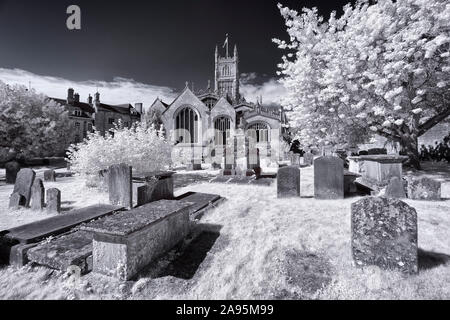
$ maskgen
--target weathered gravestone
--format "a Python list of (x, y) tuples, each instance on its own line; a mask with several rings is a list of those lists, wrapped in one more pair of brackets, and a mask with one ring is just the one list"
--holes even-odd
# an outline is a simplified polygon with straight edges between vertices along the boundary
[(34, 182), (35, 176), (36, 176), (35, 172), (31, 169), (26, 168), (28, 169), (22, 169), (18, 172), (15, 184), (13, 193), (18, 193), (24, 197), (25, 201), (24, 205), (25, 207), (29, 207), (30, 202), (31, 198), (31, 188)]
[(286, 167), (278, 169), (277, 180), (277, 188), (278, 198), (296, 197), (300, 197), (300, 169), (296, 166), (290, 166)]
[(293, 162), (292, 165), (299, 166), (300, 166), (300, 158), (301, 160), (300, 154), (295, 153), (293, 158)]
[(314, 197), (317, 199), (344, 199), (344, 164), (343, 160), (337, 157), (329, 156), (326, 156), (315, 159), (314, 164)]
[(303, 155), (304, 160), (304, 164), (310, 166), (313, 164), (314, 159), (314, 155), (312, 153), (308, 152)]
[(33, 184), (32, 188), (31, 197), (31, 209), (34, 210), (41, 210), (44, 208), (45, 202), (45, 191), (43, 183), (41, 179), (36, 179)]
[(137, 188), (137, 206), (141, 206), (149, 203), (161, 200), (170, 200), (174, 198), (174, 185), (173, 172), (161, 172), (161, 173), (148, 176), (143, 179), (146, 181), (146, 185)]
[(46, 209), (48, 213), (60, 213), (61, 211), (61, 192), (59, 189), (53, 188), (47, 190), (47, 198)]
[(397, 177), (392, 177), (387, 187), (386, 186), (385, 197), (388, 198), (395, 198), (399, 199), (406, 198), (406, 195), (404, 185), (402, 180)]
[(18, 162), (14, 161), (13, 161), (5, 164), (6, 176), (6, 183), (9, 184), (15, 184), (17, 175), (20, 170), (20, 166)]
[(426, 177), (414, 180), (409, 178), (407, 187), (408, 193), (408, 198), (416, 200), (441, 200), (441, 183)]
[(117, 165), (109, 166), (109, 177), (108, 181), (109, 185), (109, 198), (110, 204), (123, 206), (129, 208), (133, 208), (132, 187), (132, 167), (125, 164), (121, 164)]
[(47, 170), (45, 171), (44, 172), (44, 181), (55, 182), (56, 180), (56, 175), (54, 170)]
[(25, 199), (21, 194), (17, 193), (13, 193), (10, 197), (9, 202), (9, 208), (15, 210), (19, 209), (20, 207), (25, 205)]
[(352, 204), (351, 210), (352, 242), (352, 255), (357, 266), (375, 265), (383, 269), (391, 270), (389, 269), (398, 270), (405, 273), (418, 273), (418, 258), (417, 215), (416, 210), (400, 200), (374, 197), (368, 197)]

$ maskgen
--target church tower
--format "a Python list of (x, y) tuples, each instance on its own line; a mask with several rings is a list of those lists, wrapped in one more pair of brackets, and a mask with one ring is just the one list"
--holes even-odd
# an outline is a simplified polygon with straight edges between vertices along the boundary
[(229, 56), (229, 52), (228, 35), (223, 46), (226, 48), (226, 52), (225, 57), (221, 57), (219, 53), (218, 47), (216, 45), (215, 60), (215, 90), (220, 96), (224, 96), (228, 95), (233, 101), (237, 103), (240, 99), (239, 84), (239, 73), (238, 64), (239, 62), (237, 46), (234, 47), (234, 52), (232, 57)]

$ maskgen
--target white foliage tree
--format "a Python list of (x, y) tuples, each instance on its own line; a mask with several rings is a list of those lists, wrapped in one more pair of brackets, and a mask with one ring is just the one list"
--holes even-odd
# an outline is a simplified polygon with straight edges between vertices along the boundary
[(297, 128), (297, 136), (306, 143), (326, 144), (355, 143), (363, 142), (372, 134), (376, 133), (400, 144), (414, 166), (420, 168), (417, 146), (417, 138), (450, 115), (450, 3), (446, 0), (381, 0), (371, 4), (367, 1), (359, 1), (355, 6), (345, 5), (343, 15), (339, 18), (333, 12), (327, 22), (318, 14), (317, 9), (303, 9), (302, 13), (278, 5), (282, 15), (285, 19), (290, 41), (274, 40), (280, 48), (287, 51), (280, 66), (282, 81), (288, 92), (282, 103), (288, 111), (292, 126)]
[(68, 124), (68, 114), (63, 107), (55, 102), (50, 100), (45, 96), (20, 85), (10, 86), (0, 81), (0, 162), (5, 162), (14, 159), (18, 160), (35, 157), (43, 157), (63, 154), (66, 147), (67, 147), (70, 133)]
[(166, 140), (162, 132), (155, 129), (154, 126), (147, 127), (145, 123), (136, 123), (130, 128), (124, 128), (122, 124), (118, 123), (112, 131), (112, 134), (107, 134), (103, 136), (97, 131), (88, 134), (88, 138), (81, 143), (71, 146), (68, 153), (68, 159), (71, 165), (71, 169), (75, 172), (88, 176), (97, 175), (99, 171), (106, 170), (111, 165), (123, 163), (130, 165), (138, 172), (148, 172), (164, 170), (171, 164), (171, 146)]

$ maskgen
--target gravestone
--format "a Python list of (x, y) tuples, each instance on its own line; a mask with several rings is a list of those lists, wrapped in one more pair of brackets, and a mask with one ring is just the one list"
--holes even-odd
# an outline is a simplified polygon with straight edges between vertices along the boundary
[(300, 154), (296, 154), (298, 153), (294, 154), (293, 162), (292, 165), (299, 166), (300, 166), (300, 158), (301, 160)]
[(61, 211), (61, 192), (59, 189), (53, 188), (47, 190), (47, 198), (46, 209), (48, 213), (60, 213)]
[(28, 208), (30, 203), (31, 197), (31, 188), (34, 182), (35, 176), (36, 176), (35, 172), (31, 169), (25, 168), (27, 169), (22, 169), (18, 172), (15, 184), (13, 193), (18, 193), (24, 197), (25, 198), (25, 202), (24, 206)]
[(286, 167), (278, 169), (277, 180), (277, 190), (278, 198), (296, 197), (300, 197), (300, 169), (296, 166), (290, 166)]
[(10, 197), (9, 202), (9, 208), (15, 210), (19, 209), (20, 207), (25, 205), (25, 199), (21, 194), (17, 193), (13, 193)]
[(109, 167), (109, 198), (110, 204), (123, 206), (131, 209), (133, 205), (132, 190), (132, 167), (125, 164), (120, 164), (118, 165), (114, 165)]
[(308, 152), (303, 155), (304, 160), (304, 164), (310, 166), (313, 164), (314, 159), (314, 155), (312, 153)]
[(41, 210), (44, 208), (45, 202), (45, 190), (44, 185), (41, 179), (36, 179), (33, 184), (32, 188), (31, 197), (31, 209), (34, 210)]
[(344, 199), (344, 164), (343, 160), (337, 157), (329, 156), (326, 156), (315, 159), (314, 164), (314, 197), (317, 199)]
[(20, 170), (20, 166), (18, 162), (14, 161), (13, 161), (5, 164), (6, 174), (6, 183), (9, 184), (15, 184), (17, 175)]
[(406, 198), (406, 195), (404, 185), (402, 180), (401, 180), (397, 177), (392, 177), (387, 187), (386, 186), (385, 197), (388, 198), (395, 198), (399, 199)]
[(361, 266), (374, 265), (386, 270), (397, 270), (406, 273), (418, 273), (418, 256), (417, 215), (416, 210), (400, 200), (374, 197), (367, 197), (352, 204), (351, 209), (352, 243), (352, 252), (353, 258), (357, 266)]
[(408, 198), (416, 200), (437, 200), (437, 201), (441, 200), (441, 182), (436, 181), (426, 177), (414, 180), (409, 178), (407, 187), (408, 193)]
[(45, 171), (44, 172), (44, 181), (55, 182), (56, 180), (56, 175), (54, 170), (47, 170)]

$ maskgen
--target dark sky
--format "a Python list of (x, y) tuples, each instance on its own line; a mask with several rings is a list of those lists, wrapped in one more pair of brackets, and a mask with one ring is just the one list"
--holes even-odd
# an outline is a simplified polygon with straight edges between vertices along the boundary
[[(270, 40), (275, 37), (286, 38), (284, 22), (277, 8), (277, 0), (133, 0), (123, 1), (101, 0), (0, 0), (0, 68), (17, 68), (43, 75), (57, 76), (76, 81), (91, 80), (109, 81), (116, 77), (131, 78), (139, 82), (176, 88), (183, 88), (185, 81), (194, 81), (197, 86), (206, 86), (207, 80), (213, 78), (214, 52), (215, 44), (221, 45), (229, 32), (231, 45), (238, 44), (240, 55), (240, 73), (256, 72), (267, 77), (274, 77), (282, 53)], [(347, 1), (324, 1), (280, 0), (281, 3), (295, 9), (317, 6), (321, 14), (328, 16), (332, 10), (340, 10)], [(82, 12), (82, 31), (69, 31), (66, 27), (66, 8), (73, 3), (79, 5)]]

